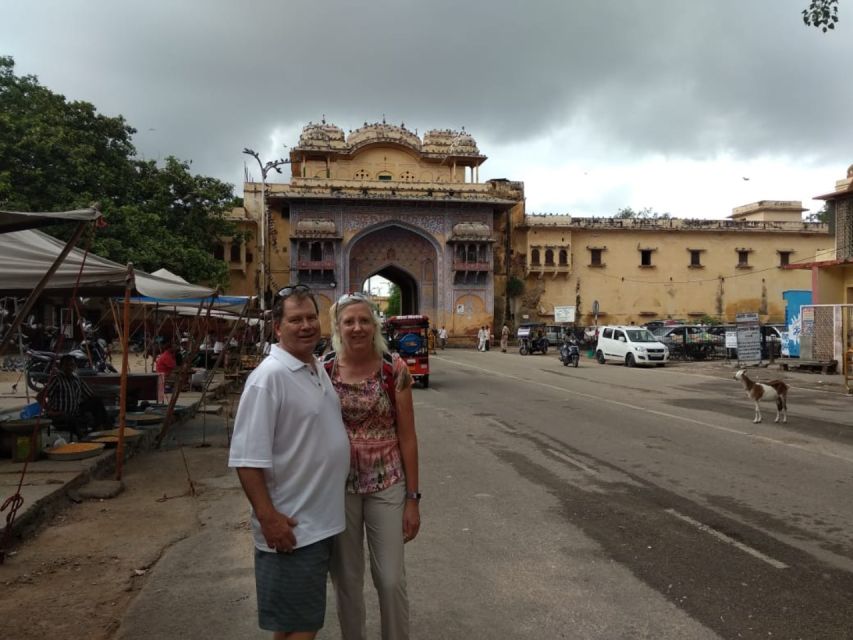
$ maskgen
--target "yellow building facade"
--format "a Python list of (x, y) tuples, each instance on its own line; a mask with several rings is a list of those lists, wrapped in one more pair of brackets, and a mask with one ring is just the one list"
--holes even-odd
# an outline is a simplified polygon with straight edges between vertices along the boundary
[(573, 218), (569, 216), (526, 216), (516, 228), (515, 248), (525, 257), (525, 291), (515, 302), (514, 314), (528, 319), (552, 321), (555, 306), (575, 307), (578, 325), (595, 325), (594, 308), (598, 309), (598, 324), (642, 324), (651, 320), (677, 320), (688, 322), (711, 319), (722, 322), (734, 322), (737, 312), (758, 312), (763, 322), (782, 323), (786, 319), (782, 291), (811, 289), (810, 275), (785, 268), (791, 264), (810, 262), (833, 247), (827, 224), (803, 222), (800, 202), (764, 201), (737, 208), (727, 220), (616, 218)]
[[(400, 286), (404, 313), (427, 314), (435, 326), (446, 326), (452, 338), (471, 338), (480, 326), (516, 325), (525, 321), (554, 322), (554, 307), (575, 307), (577, 325), (595, 325), (594, 305), (597, 301), (598, 323), (641, 323), (656, 319), (696, 320), (707, 317), (729, 323), (741, 311), (758, 312), (767, 323), (784, 321), (783, 290), (812, 289), (812, 275), (785, 266), (817, 259), (834, 244), (827, 225), (803, 221), (800, 202), (764, 201), (737, 208), (727, 220), (579, 218), (525, 214), (523, 183), (501, 179), (479, 182), (479, 168), (485, 160), (472, 136), (464, 131), (432, 130), (422, 134), (385, 122), (369, 124), (348, 133), (325, 121), (307, 125), (289, 155), (290, 180), (279, 183), (246, 182), (243, 207), (231, 215), (249, 239), (237, 245), (226, 238), (220, 252), (231, 268), (231, 293), (249, 295), (266, 288), (268, 297), (287, 283), (302, 282), (314, 288), (323, 312), (344, 292), (361, 291), (367, 278), (380, 275)], [(265, 277), (259, 273), (265, 257), (269, 267)], [(324, 332), (330, 328), (323, 313)]]

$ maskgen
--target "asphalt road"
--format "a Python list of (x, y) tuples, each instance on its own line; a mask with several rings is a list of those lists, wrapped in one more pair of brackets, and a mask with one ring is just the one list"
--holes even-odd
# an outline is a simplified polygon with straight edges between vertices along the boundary
[[(735, 381), (708, 376), (689, 364), (646, 371), (584, 361), (579, 368), (563, 368), (555, 357), (448, 350), (433, 358), (430, 389), (415, 389), (423, 490), (421, 535), (406, 547), (414, 638), (550, 638), (631, 639), (776, 638), (833, 639), (853, 637), (853, 511), (849, 497), (853, 476), (853, 418), (850, 398), (797, 388), (790, 392), (788, 425), (773, 424), (774, 409), (766, 407), (764, 424), (752, 424), (752, 405)], [(233, 476), (211, 480), (202, 491), (204, 528), (164, 552), (125, 618), (117, 638), (268, 638), (256, 629), (249, 534), (244, 527), (247, 506)], [(327, 624), (320, 638), (339, 639), (331, 592)], [(378, 637), (375, 600), (367, 586), (371, 637)]]

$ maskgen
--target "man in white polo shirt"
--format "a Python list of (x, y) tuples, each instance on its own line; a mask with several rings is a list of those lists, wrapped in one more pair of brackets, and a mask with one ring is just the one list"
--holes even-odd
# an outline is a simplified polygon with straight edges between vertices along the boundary
[(321, 336), (317, 303), (306, 285), (293, 285), (279, 291), (273, 318), (280, 340), (246, 381), (235, 422), (228, 466), (235, 467), (244, 490), (252, 506), (252, 526), (255, 550), (255, 573), (260, 627), (274, 632), (275, 639), (310, 640), (324, 624), (326, 580), (333, 536), (345, 529), (344, 495), (349, 463), (349, 441), (341, 417), (339, 399), (323, 367), (318, 365), (312, 351)]

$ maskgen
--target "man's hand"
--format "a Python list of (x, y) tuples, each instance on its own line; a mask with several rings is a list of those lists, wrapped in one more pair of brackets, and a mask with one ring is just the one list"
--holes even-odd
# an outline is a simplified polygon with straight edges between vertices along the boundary
[(296, 545), (296, 538), (293, 528), (298, 525), (298, 521), (283, 514), (273, 510), (271, 513), (262, 517), (259, 515), (258, 517), (262, 532), (268, 546), (277, 552), (282, 553), (291, 553)]

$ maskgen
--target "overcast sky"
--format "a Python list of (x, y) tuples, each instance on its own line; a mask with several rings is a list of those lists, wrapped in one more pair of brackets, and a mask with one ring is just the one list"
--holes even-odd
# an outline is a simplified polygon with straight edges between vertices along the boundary
[(761, 199), (800, 200), (812, 211), (822, 206), (811, 197), (831, 191), (853, 161), (853, 0), (841, 0), (839, 29), (826, 35), (803, 24), (800, 13), (809, 0), (360, 0), (243, 0), (0, 0), (0, 54), (14, 56), (17, 74), (36, 74), (45, 86), (70, 98), (88, 100), (106, 115), (123, 115), (138, 132), (134, 139), (139, 154), (149, 159), (174, 155), (192, 162), (192, 170), (231, 182), (241, 195), (245, 146), (256, 148), (266, 160), (286, 154), (283, 145), (295, 145), (302, 126), (323, 116), (346, 130), (383, 119), (418, 130), (466, 127), (489, 159), (480, 170), (480, 180), (502, 177), (525, 182), (528, 212), (604, 216), (624, 207), (649, 208), (681, 217), (723, 218), (736, 206)]

